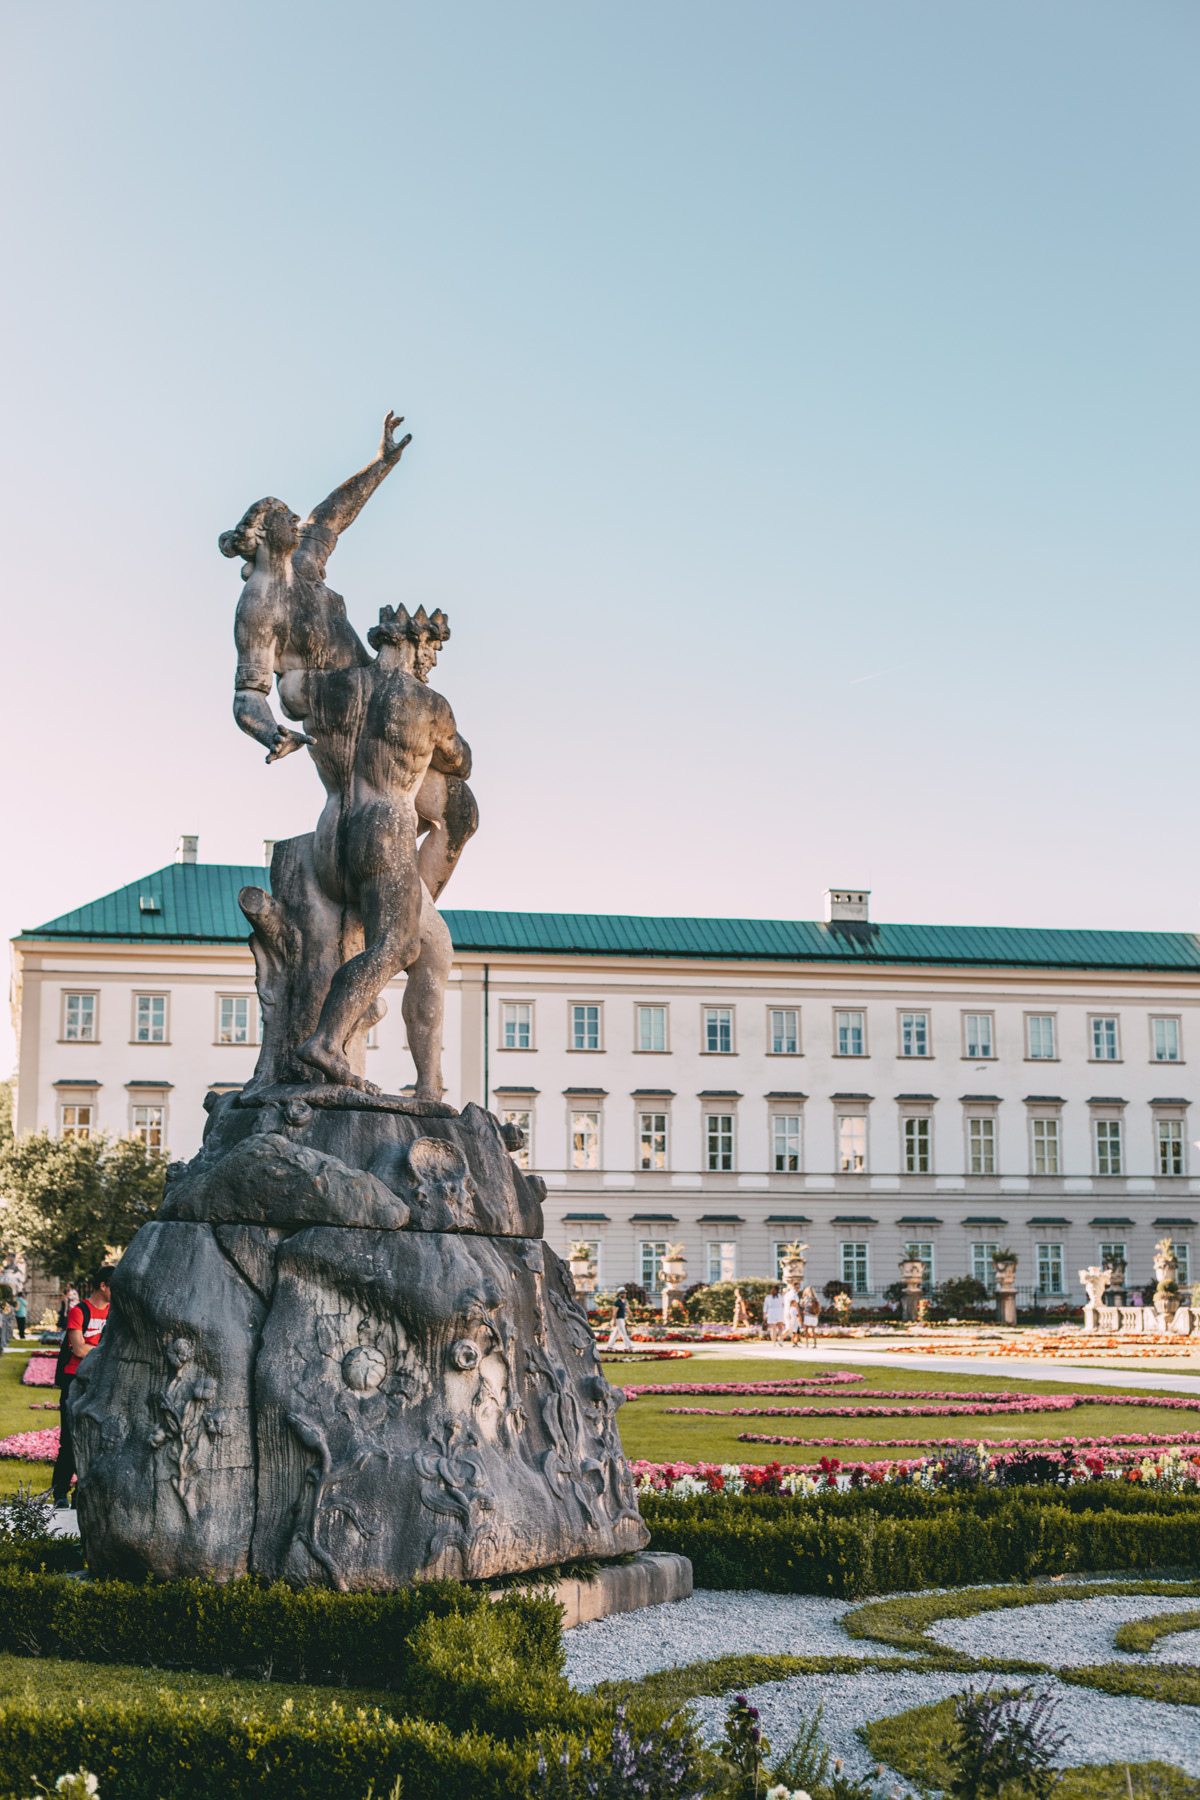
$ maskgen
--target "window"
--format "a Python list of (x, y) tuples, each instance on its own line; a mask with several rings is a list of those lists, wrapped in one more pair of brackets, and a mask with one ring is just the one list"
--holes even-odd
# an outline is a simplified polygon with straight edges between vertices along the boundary
[(992, 1257), (998, 1246), (995, 1242), (973, 1242), (970, 1247), (971, 1253), (971, 1267), (972, 1277), (987, 1287), (990, 1291), (994, 1291), (994, 1273)]
[(1125, 1265), (1127, 1261), (1125, 1242), (1100, 1243), (1098, 1260), (1101, 1266), (1109, 1266), (1115, 1264)]
[(532, 1139), (532, 1112), (528, 1110), (505, 1110), (502, 1115), (502, 1122), (507, 1125), (515, 1125), (524, 1135), (524, 1143), (522, 1147), (509, 1153), (513, 1160), (520, 1169), (527, 1170), (531, 1168)]
[(967, 1059), (990, 1059), (994, 1056), (993, 1041), (993, 1015), (989, 1013), (968, 1013), (964, 1015), (965, 1053)]
[(1165, 1176), (1183, 1175), (1184, 1171), (1184, 1155), (1183, 1124), (1181, 1120), (1159, 1119), (1156, 1123), (1156, 1131), (1158, 1158), (1158, 1174)]
[(167, 1000), (163, 995), (137, 994), (135, 998), (134, 1041), (141, 1043), (163, 1043), (167, 1041), (166, 1024)]
[(92, 1133), (93, 1109), (90, 1104), (63, 1104), (61, 1111), (61, 1136), (65, 1139), (88, 1140)]
[(96, 1041), (96, 1009), (97, 996), (92, 993), (65, 993), (64, 997), (63, 1038), (67, 1041)]
[(929, 1033), (928, 1014), (924, 1012), (903, 1012), (899, 1015), (900, 1021), (900, 1056), (905, 1057), (927, 1057), (929, 1053)]
[(1055, 1118), (1033, 1118), (1031, 1122), (1032, 1146), (1032, 1173), (1040, 1175), (1056, 1175), (1060, 1174), (1059, 1141), (1059, 1120)]
[(505, 1002), (501, 1006), (501, 1048), (525, 1050), (532, 1048), (532, 1005), (528, 1003)]
[(736, 1277), (736, 1243), (729, 1241), (709, 1242), (707, 1246), (707, 1279), (710, 1284), (721, 1281), (733, 1281)]
[(731, 1171), (733, 1167), (733, 1114), (707, 1114), (706, 1119), (706, 1140), (707, 1170), (712, 1171)]
[[(365, 1042), (365, 1049), (375, 1049), (379, 1048), (378, 1024), (373, 1024), (367, 1031)], [(264, 1024), (262, 1010), (260, 1006), (259, 1015), (259, 1037), (262, 1041)]]
[(840, 1056), (863, 1056), (865, 1052), (865, 1015), (861, 1010), (835, 1013), (835, 1032), (836, 1054)]
[(600, 1117), (598, 1112), (587, 1111), (571, 1113), (571, 1167), (577, 1170), (595, 1170), (599, 1168), (599, 1151)]
[(995, 1120), (989, 1117), (970, 1117), (968, 1121), (968, 1173), (974, 1175), (994, 1175), (996, 1171), (995, 1146)]
[(1063, 1291), (1063, 1274), (1062, 1245), (1057, 1243), (1037, 1244), (1037, 1258), (1038, 1292), (1042, 1295), (1061, 1295)]
[(912, 1174), (928, 1174), (931, 1167), (930, 1142), (931, 1121), (928, 1116), (903, 1118), (903, 1140), (904, 1172)]
[(859, 1173), (865, 1171), (866, 1153), (866, 1118), (861, 1115), (844, 1115), (838, 1117), (838, 1147), (839, 1171), (843, 1173)]
[(1122, 1121), (1118, 1119), (1100, 1119), (1094, 1120), (1096, 1159), (1096, 1174), (1101, 1175), (1119, 1175), (1123, 1173)]
[(1099, 1016), (1091, 1018), (1091, 1060), (1104, 1061), (1118, 1061), (1118, 1034), (1116, 1017), (1108, 1016)]
[(1056, 1058), (1055, 1037), (1055, 1015), (1028, 1015), (1027, 1020), (1028, 1046), (1028, 1057), (1033, 1060), (1052, 1060)]
[(639, 1120), (639, 1165), (642, 1170), (663, 1171), (667, 1170), (667, 1115), (663, 1113), (641, 1113)]
[(163, 1147), (164, 1108), (160, 1105), (140, 1105), (132, 1107), (132, 1133), (148, 1151), (161, 1151)]
[(769, 1017), (770, 1053), (776, 1055), (795, 1055), (799, 1053), (798, 1011), (794, 1009), (770, 1009)]
[(905, 1246), (905, 1255), (907, 1259), (922, 1262), (925, 1271), (922, 1286), (924, 1292), (928, 1294), (933, 1290), (933, 1245), (929, 1242), (910, 1241)]
[(1190, 1244), (1174, 1242), (1174, 1248), (1176, 1259), (1178, 1285), (1182, 1288), (1190, 1285)]
[(640, 1284), (648, 1290), (660, 1290), (662, 1283), (662, 1264), (666, 1255), (667, 1246), (665, 1241), (641, 1241), (640, 1246)]
[(731, 1054), (733, 1049), (732, 1042), (732, 1024), (733, 1014), (731, 1008), (705, 1008), (703, 1013), (704, 1027), (704, 1049), (709, 1054)]
[(841, 1246), (842, 1270), (841, 1278), (850, 1288), (853, 1293), (862, 1294), (868, 1292), (868, 1245), (864, 1242), (843, 1242)]
[(570, 1008), (570, 1049), (575, 1050), (598, 1050), (600, 1046), (600, 1006), (595, 1004), (573, 1004)]
[(798, 1172), (801, 1166), (801, 1120), (799, 1115), (774, 1115), (772, 1119), (773, 1169), (777, 1172)]
[(636, 1010), (637, 1048), (640, 1052), (665, 1052), (667, 1048), (666, 1038), (667, 1010), (665, 1006), (638, 1006)]
[(218, 1000), (218, 1027), (217, 1042), (223, 1044), (250, 1044), (251, 1000), (249, 996), (222, 995)]
[(1151, 1020), (1152, 1032), (1152, 1060), (1159, 1062), (1175, 1062), (1180, 1060), (1180, 1023), (1177, 1017), (1156, 1017)]

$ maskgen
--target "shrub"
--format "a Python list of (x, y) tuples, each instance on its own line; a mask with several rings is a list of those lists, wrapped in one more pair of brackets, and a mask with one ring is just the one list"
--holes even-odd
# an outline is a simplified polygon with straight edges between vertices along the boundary
[(1032, 1686), (994, 1691), (992, 1680), (979, 1692), (970, 1684), (955, 1702), (955, 1732), (939, 1746), (952, 1774), (946, 1791), (955, 1800), (989, 1800), (1010, 1783), (1043, 1799), (1057, 1780), (1052, 1764), (1068, 1740), (1068, 1732), (1054, 1728), (1053, 1714), (1061, 1703), (1044, 1692), (1035, 1696)]
[(639, 1506), (652, 1534), (652, 1549), (678, 1552), (691, 1558), (696, 1587), (823, 1594), (847, 1597), (1090, 1569), (1149, 1568), (1200, 1563), (1200, 1499), (1145, 1494), (1146, 1507), (1130, 1506), (1124, 1488), (1098, 1502), (1093, 1488), (1082, 1486), (1074, 1490), (1033, 1488), (934, 1494), (898, 1487), (806, 1500), (714, 1497), (683, 1500), (643, 1495)]
[(944, 1280), (936, 1290), (937, 1305), (949, 1316), (961, 1316), (969, 1311), (993, 1308), (993, 1298), (984, 1284), (972, 1277), (963, 1276)]
[(753, 1323), (762, 1324), (763, 1299), (770, 1287), (776, 1284), (764, 1279), (751, 1278), (737, 1281), (723, 1281), (705, 1285), (694, 1292), (687, 1301), (688, 1318), (694, 1322), (731, 1322), (733, 1317), (735, 1290), (740, 1290), (746, 1303), (748, 1314)]

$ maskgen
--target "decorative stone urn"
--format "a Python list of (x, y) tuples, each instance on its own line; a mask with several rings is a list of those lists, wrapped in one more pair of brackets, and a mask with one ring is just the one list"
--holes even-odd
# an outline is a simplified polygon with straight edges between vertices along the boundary
[(1162, 1329), (1170, 1331), (1176, 1313), (1181, 1303), (1181, 1297), (1178, 1286), (1178, 1265), (1172, 1238), (1166, 1236), (1155, 1245), (1154, 1266), (1157, 1283), (1154, 1296), (1154, 1309), (1160, 1320)]
[(898, 1265), (904, 1289), (902, 1297), (902, 1316), (907, 1321), (915, 1321), (918, 1317), (918, 1311), (923, 1289), (926, 1270), (923, 1262), (916, 1259), (903, 1258)]
[(684, 1254), (684, 1244), (667, 1245), (662, 1265), (662, 1313), (664, 1325), (669, 1322), (672, 1303), (679, 1295), (686, 1284), (687, 1266)]
[(1005, 1257), (993, 1261), (993, 1270), (995, 1285), (998, 1323), (1016, 1326), (1016, 1281), (1017, 1259)]
[(806, 1265), (807, 1243), (793, 1242), (783, 1248), (781, 1263), (783, 1278), (798, 1289), (803, 1281)]
[(1078, 1271), (1079, 1279), (1087, 1294), (1087, 1301), (1083, 1310), (1084, 1329), (1088, 1331), (1100, 1330), (1100, 1315), (1105, 1291), (1111, 1284), (1112, 1269), (1108, 1266), (1091, 1265)]
[(571, 1246), (568, 1262), (570, 1273), (576, 1290), (580, 1295), (587, 1296), (594, 1293), (597, 1285), (597, 1265), (592, 1260), (589, 1246), (577, 1243)]

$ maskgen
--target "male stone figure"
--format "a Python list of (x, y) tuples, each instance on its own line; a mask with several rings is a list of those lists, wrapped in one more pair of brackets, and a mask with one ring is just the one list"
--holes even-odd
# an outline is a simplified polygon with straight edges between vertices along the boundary
[[(267, 698), (274, 678), (293, 670), (365, 667), (372, 660), (347, 617), (343, 598), (325, 585), (325, 567), (341, 533), (347, 529), (411, 442), (411, 433), (396, 442), (395, 433), (403, 419), (387, 413), (376, 459), (340, 486), (302, 522), (283, 502), (267, 496), (250, 507), (234, 530), (223, 532), (218, 542), (223, 555), (244, 557), (244, 589), (234, 617), (238, 656), (233, 713), (240, 728), (267, 748), (268, 764), (305, 745), (306, 736), (276, 723)], [(479, 820), (475, 801), (464, 780), (435, 770), (416, 800), (418, 816), (429, 829), (420, 849), (421, 872), (434, 900), (440, 894)], [(416, 673), (424, 682), (437, 656), (437, 639), (431, 651), (420, 649)]]
[[(403, 969), (409, 973), (402, 1008), (417, 1073), (416, 1098), (441, 1100), (441, 1000), (451, 961), (451, 940), (419, 871), (417, 795), (431, 766), (440, 774), (463, 779), (470, 773), (470, 749), (458, 734), (450, 705), (413, 672), (424, 640), (442, 641), (448, 630), (444, 618), (384, 607), (368, 638), (379, 657), (365, 668), (287, 671), (280, 680), (281, 703), (288, 716), (302, 722), (328, 796), (314, 839), (314, 859), (320, 886), (330, 897), (360, 910), (366, 946), (336, 971), (315, 1030), (296, 1054), (332, 1082), (371, 1089), (351, 1068), (345, 1054), (345, 1043), (390, 980)], [(433, 666), (427, 648), (422, 661)]]

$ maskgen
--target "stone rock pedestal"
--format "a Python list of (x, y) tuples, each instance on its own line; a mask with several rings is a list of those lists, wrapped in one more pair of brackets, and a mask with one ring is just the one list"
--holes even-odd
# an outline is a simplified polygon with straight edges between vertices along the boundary
[(229, 1578), (245, 1573), (347, 1589), (382, 1589), (434, 1577), (482, 1578), (586, 1556), (604, 1558), (641, 1550), (648, 1540), (614, 1422), (622, 1397), (604, 1378), (566, 1267), (541, 1239), (541, 1184), (515, 1167), (493, 1116), (472, 1105), (459, 1117), (425, 1103), (419, 1117), (384, 1098), (323, 1106), (321, 1093), (249, 1106), (228, 1095), (215, 1102), (201, 1153), (169, 1183), (158, 1219), (140, 1229), (118, 1267), (105, 1337), (73, 1385), (71, 1416), (79, 1461), (78, 1520), (90, 1568), (98, 1575)]

